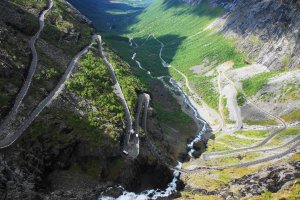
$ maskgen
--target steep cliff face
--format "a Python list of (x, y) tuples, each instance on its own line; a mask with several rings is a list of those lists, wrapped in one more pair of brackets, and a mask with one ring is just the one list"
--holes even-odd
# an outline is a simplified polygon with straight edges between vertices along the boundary
[[(210, 0), (210, 4), (213, 6), (220, 6), (225, 8), (225, 14), (214, 23), (210, 28), (215, 28), (225, 34), (226, 36), (235, 40), (239, 49), (247, 54), (250, 59), (266, 66), (270, 69), (277, 70), (286, 67), (292, 69), (300, 68), (300, 38), (300, 2), (296, 0), (263, 0), (251, 0), (247, 1), (237, 0)], [(201, 3), (201, 1), (186, 1), (193, 4)]]
[[(97, 199), (100, 193), (108, 187), (120, 184), (130, 191), (138, 191), (148, 188), (160, 188), (165, 187), (172, 177), (171, 171), (157, 161), (147, 147), (145, 138), (141, 136), (141, 148), (140, 156), (135, 160), (128, 159), (120, 152), (120, 141), (126, 124), (120, 103), (112, 89), (113, 85), (103, 60), (99, 58), (96, 44), (79, 60), (65, 88), (53, 102), (37, 118), (26, 131), (23, 136), (9, 148), (0, 151), (0, 199), (68, 199), (72, 198), (81, 199)], [(28, 118), (33, 109), (55, 88), (71, 60), (73, 56), (83, 49), (90, 41), (94, 30), (87, 19), (63, 0), (53, 0), (54, 5), (45, 18), (45, 26), (35, 46), (38, 54), (38, 60), (36, 72), (33, 77), (31, 86), (11, 126), (12, 130)], [(0, 122), (3, 122), (14, 102), (15, 98), (27, 75), (31, 60), (31, 52), (28, 43), (39, 27), (38, 20), (39, 15), (46, 5), (47, 1), (34, 1), (6, 0), (0, 2)], [(168, 137), (176, 137), (178, 130), (162, 130), (162, 124), (155, 109), (151, 109), (149, 120), (149, 135), (159, 147), (170, 163), (174, 162), (178, 155), (186, 148), (185, 143), (189, 135), (183, 136), (179, 147), (168, 144)], [(117, 67), (116, 72), (125, 94), (133, 116), (135, 111), (137, 91), (141, 91), (143, 87), (140, 81), (134, 76), (127, 63), (105, 45), (106, 54), (113, 65)], [(165, 89), (152, 93), (153, 100), (166, 107), (171, 103), (173, 108), (179, 109), (175, 101)], [(192, 135), (198, 127), (191, 121), (185, 125), (191, 129)], [(163, 87), (158, 83), (154, 83), (155, 87)]]
[(239, 43), (238, 46), (245, 50), (248, 54), (248, 57), (255, 60), (259, 63), (266, 65), (271, 69), (279, 69), (285, 67), (292, 69), (295, 69), (300, 67), (300, 17), (300, 1), (283, 1), (279, 0), (273, 1), (254, 1), (237, 1), (225, 22), (222, 28), (223, 32), (230, 37), (239, 39)]

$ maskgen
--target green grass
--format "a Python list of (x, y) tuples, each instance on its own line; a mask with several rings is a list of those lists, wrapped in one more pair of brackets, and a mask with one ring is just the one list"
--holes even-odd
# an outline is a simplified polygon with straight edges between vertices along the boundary
[[(42, 112), (40, 117), (33, 123), (27, 131), (26, 137), (28, 137), (32, 140), (38, 140), (43, 134), (47, 135), (51, 135), (45, 144), (59, 146), (64, 144), (72, 140), (77, 137), (84, 141), (88, 142), (92, 147), (96, 147), (101, 145), (107, 140), (106, 135), (102, 134), (105, 132), (102, 129), (92, 126), (88, 120), (77, 115), (68, 110), (60, 109), (61, 110), (53, 109), (47, 109)], [(69, 134), (65, 134), (61, 132), (61, 128), (55, 123), (64, 121), (64, 127), (68, 127), (71, 132)], [(51, 123), (46, 123), (47, 120), (51, 121)], [(113, 138), (109, 141), (114, 141)]]
[(217, 140), (220, 141), (224, 143), (230, 145), (228, 146), (238, 147), (242, 147), (252, 145), (256, 142), (258, 141), (253, 140), (249, 140), (243, 139), (228, 135), (225, 136)]
[(296, 100), (300, 99), (300, 83), (289, 83), (287, 84), (283, 84), (280, 89), (281, 93), (281, 97), (280, 95), (279, 100), (281, 102), (285, 102), (293, 100)]
[(278, 123), (277, 121), (273, 119), (267, 120), (256, 120), (244, 119), (243, 122), (249, 125), (263, 125), (261, 126), (270, 125), (277, 125)]
[(293, 128), (288, 128), (280, 133), (281, 136), (294, 135), (300, 134), (300, 128), (298, 127), (291, 127)]
[(120, 84), (122, 88), (122, 90), (128, 105), (132, 113), (134, 113), (137, 100), (136, 90), (143, 91), (144, 91), (146, 87), (141, 80), (134, 76), (130, 68), (130, 66), (119, 57), (116, 52), (114, 52), (106, 46), (105, 48), (105, 52), (107, 52), (109, 56), (109, 60), (112, 65), (114, 68), (117, 77)]
[(236, 134), (237, 134), (249, 137), (256, 138), (263, 138), (267, 137), (269, 132), (268, 131), (252, 130), (250, 131), (238, 131), (233, 133)]
[(227, 98), (223, 97), (222, 98), (223, 113), (226, 120), (227, 119), (229, 118), (229, 111), (227, 107)]
[[(53, 0), (53, 6), (51, 10), (47, 14), (45, 18), (45, 27), (41, 34), (41, 38), (54, 45), (64, 50), (65, 53), (73, 55), (85, 46), (91, 41), (91, 35), (93, 31), (91, 27), (86, 24), (80, 22), (74, 15), (66, 6), (63, 0)], [(47, 5), (47, 0), (11, 0), (15, 5), (20, 6), (26, 10), (35, 10), (36, 13), (40, 13)], [(26, 11), (24, 15), (24, 24), (25, 26), (23, 31), (28, 35), (33, 35), (37, 31), (38, 27), (38, 21), (37, 17), (30, 13)], [(62, 38), (65, 34), (65, 31), (71, 32), (74, 28), (79, 33), (77, 40), (67, 41)]]
[[(72, 55), (74, 55), (91, 41), (91, 35), (93, 31), (91, 27), (86, 24), (80, 22), (75, 18), (73, 13), (69, 11), (62, 0), (54, 0), (54, 4), (52, 8), (49, 12), (46, 17), (46, 25), (41, 35), (42, 38), (47, 41), (59, 48), (64, 50), (65, 53)], [(65, 35), (65, 31), (71, 32), (74, 29), (79, 32), (78, 38), (76, 39), (73, 38), (70, 42), (62, 38), (63, 35)]]
[[(177, 72), (162, 67), (159, 56), (158, 56), (161, 44), (151, 37), (146, 41), (149, 35), (153, 34), (166, 45), (161, 55), (165, 60), (188, 76), (191, 83), (195, 86), (197, 93), (201, 95), (206, 103), (212, 107), (217, 108), (218, 102), (218, 95), (210, 81), (214, 76), (210, 77), (204, 77), (196, 76), (189, 68), (192, 66), (201, 64), (205, 60), (209, 60), (206, 65), (213, 64), (213, 68), (226, 61), (231, 60), (235, 63), (235, 67), (244, 66), (243, 58), (246, 56), (237, 52), (234, 46), (234, 42), (225, 38), (220, 34), (208, 30), (204, 31), (207, 26), (223, 13), (222, 8), (211, 8), (206, 1), (196, 6), (185, 4), (178, 0), (172, 1), (160, 1), (156, 0), (148, 7), (144, 11), (144, 12), (136, 17), (136, 22), (128, 27), (124, 34), (118, 35), (113, 35), (113, 32), (106, 33), (104, 36), (112, 47), (118, 51), (131, 65), (137, 67), (135, 63), (131, 61), (133, 51), (137, 52), (136, 59), (140, 61), (145, 68), (150, 71), (155, 76), (168, 75), (170, 74), (178, 80), (183, 79)], [(136, 49), (129, 48), (127, 36), (132, 36), (139, 47)]]
[[(128, 28), (131, 36), (135, 37), (138, 44), (142, 44), (147, 37), (151, 34), (153, 34), (166, 45), (163, 54), (163, 58), (168, 62), (190, 76), (193, 74), (189, 69), (189, 67), (200, 64), (201, 64), (205, 58), (212, 62), (216, 61), (215, 65), (216, 65), (229, 60), (233, 60), (236, 66), (243, 66), (243, 55), (236, 52), (232, 42), (219, 34), (213, 33), (209, 31), (203, 31), (211, 22), (223, 13), (222, 8), (211, 8), (206, 1), (197, 6), (193, 6), (182, 3), (178, 0), (172, 1), (154, 1), (142, 14), (138, 16), (138, 22)], [(146, 68), (152, 71), (154, 67), (163, 70), (158, 59), (156, 65), (148, 64), (147, 55), (155, 52), (157, 55), (159, 52), (160, 44), (151, 38), (142, 48), (137, 48), (137, 53), (141, 55), (141, 60), (145, 65)], [(164, 6), (169, 3), (168, 7)], [(162, 74), (156, 73), (157, 76)], [(145, 48), (148, 52), (144, 50)]]
[(208, 141), (206, 152), (222, 151), (229, 150), (231, 149), (229, 148), (226, 146), (224, 146), (224, 145), (217, 142), (211, 139)]
[(115, 9), (106, 11), (108, 14), (117, 15), (121, 15), (133, 13), (136, 11), (130, 10), (126, 11), (122, 10)]
[(260, 100), (264, 102), (270, 102), (271, 99), (276, 100), (275, 97), (276, 99), (276, 94), (272, 92), (265, 92), (261, 94), (258, 98)]
[(263, 192), (260, 196), (255, 196), (250, 198), (249, 200), (285, 200), (283, 199), (292, 200), (298, 200), (300, 197), (300, 183), (299, 185), (300, 180), (298, 179), (296, 179), (294, 184), (290, 187), (286, 189), (279, 190), (278, 192), (274, 193), (272, 193), (268, 191)]
[(219, 99), (219, 95), (217, 91), (216, 91), (212, 82), (212, 76), (208, 77), (204, 77), (198, 76), (200, 77), (194, 77), (189, 80), (193, 83), (195, 90), (208, 105), (213, 108), (217, 109), (218, 107)]
[(67, 87), (74, 93), (90, 101), (90, 104), (97, 109), (88, 109), (88, 118), (91, 125), (106, 130), (106, 132), (117, 140), (118, 138), (118, 134), (121, 130), (121, 126), (124, 116), (123, 110), (118, 98), (113, 91), (112, 84), (110, 80), (108, 71), (101, 58), (100, 58), (95, 53), (89, 52), (81, 59), (81, 69), (73, 75), (72, 79), (67, 83)]
[(244, 105), (246, 101), (246, 97), (244, 95), (241, 91), (238, 91), (237, 98), (238, 106), (243, 106)]
[(300, 121), (300, 109), (298, 110), (296, 110), (288, 114), (281, 116), (285, 121), (289, 122)]
[(27, 9), (32, 8), (34, 9), (41, 10), (47, 5), (47, 1), (45, 0), (9, 0), (12, 2), (26, 8)]
[(279, 74), (281, 72), (277, 71), (272, 71), (270, 72), (265, 72), (252, 77), (244, 80), (242, 81), (243, 87), (244, 92), (249, 96), (253, 96), (254, 95), (267, 83), (269, 79)]
[(179, 108), (175, 110), (170, 111), (169, 109), (163, 108), (160, 104), (156, 103), (154, 103), (154, 107), (155, 109), (158, 113), (158, 119), (163, 123), (181, 123), (185, 124), (192, 123), (192, 119), (186, 114), (181, 111), (180, 108)]
[[(108, 70), (103, 61), (96, 52), (90, 51), (80, 60), (80, 68), (77, 72), (73, 74), (71, 79), (67, 84), (67, 86), (70, 90), (72, 92), (89, 101), (89, 102), (95, 109), (88, 109), (88, 119), (91, 125), (99, 128), (105, 130), (106, 133), (116, 140), (119, 140), (119, 134), (121, 133), (125, 123), (124, 113), (119, 99), (113, 91), (113, 87)], [(134, 113), (137, 100), (136, 90), (143, 90), (143, 86), (137, 78), (133, 76), (128, 66), (113, 52), (106, 46), (105, 50), (108, 55), (110, 61), (114, 68), (127, 102), (132, 114)], [(78, 105), (82, 108), (86, 107), (83, 105)]]

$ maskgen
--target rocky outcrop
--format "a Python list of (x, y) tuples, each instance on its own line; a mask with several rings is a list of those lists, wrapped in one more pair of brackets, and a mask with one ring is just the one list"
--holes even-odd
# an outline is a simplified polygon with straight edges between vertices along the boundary
[[(254, 174), (247, 175), (239, 179), (236, 179), (230, 182), (227, 187), (224, 188), (219, 191), (219, 194), (226, 199), (231, 198), (235, 199), (239, 199), (243, 197), (247, 197), (256, 196), (261, 194), (266, 191), (269, 191), (273, 193), (278, 191), (282, 188), (286, 188), (289, 185), (294, 183), (296, 179), (300, 178), (300, 161), (288, 163), (280, 166), (272, 166), (264, 169)], [(231, 191), (238, 191), (237, 193), (229, 192)]]
[(71, 4), (65, 0), (64, 2), (68, 8), (72, 11), (81, 22), (86, 23), (90, 25), (92, 24), (92, 21), (87, 18), (87, 17), (80, 13), (80, 11), (79, 11)]
[(296, 0), (291, 1), (273, 0), (275, 1), (266, 0), (268, 1), (252, 0), (248, 1), (234, 0), (213, 0), (210, 2), (214, 5), (222, 5), (228, 12), (214, 25), (228, 37), (233, 38), (237, 41), (237, 45), (240, 50), (247, 53), (249, 58), (268, 67), (272, 70), (277, 70), (281, 68), (287, 67), (294, 70), (300, 66), (300, 38), (300, 2)]
[(262, 194), (267, 191), (274, 193), (281, 191), (290, 189), (293, 185), (300, 184), (299, 180), (300, 174), (300, 161), (293, 161), (288, 163), (279, 165), (273, 165), (269, 167), (264, 168), (255, 173), (246, 175), (240, 178), (232, 180), (223, 187), (213, 190), (209, 190), (202, 188), (195, 188), (190, 185), (185, 185), (185, 191), (190, 192), (195, 195), (196, 194), (212, 196), (212, 198), (216, 196), (221, 197), (224, 199), (247, 199), (251, 197), (258, 196)]
[[(300, 38), (300, 2), (297, 0), (250, 0), (246, 1), (240, 0), (210, 0), (209, 2), (211, 6), (222, 6), (225, 10), (224, 15), (216, 20), (210, 27), (222, 32), (227, 37), (232, 38), (236, 41), (236, 45), (241, 52), (244, 52), (248, 55), (249, 59), (266, 66), (272, 70), (277, 70), (283, 68), (295, 69), (300, 67)], [(197, 4), (201, 3), (201, 0), (188, 0), (184, 2), (193, 4)]]
[[(26, 132), (23, 137), (8, 149), (0, 150), (0, 199), (10, 200), (15, 199), (80, 199), (97, 199), (102, 191), (106, 190), (107, 187), (120, 184), (130, 191), (138, 191), (148, 188), (164, 188), (172, 178), (172, 174), (169, 169), (158, 162), (148, 150), (146, 144), (142, 144), (141, 154), (138, 159), (132, 160), (122, 157), (118, 141), (114, 140), (104, 131), (86, 123), (88, 110), (93, 106), (88, 100), (80, 98), (66, 89), (51, 105), (51, 109), (45, 109)], [(72, 8), (66, 8), (69, 12), (61, 17), (56, 17), (55, 12), (50, 13), (46, 18), (47, 23), (41, 39), (36, 43), (39, 56), (39, 61), (35, 79), (29, 95), (25, 98), (20, 115), (15, 121), (19, 122), (25, 118), (47, 93), (52, 90), (73, 55), (84, 43), (85, 36), (90, 40), (90, 34), (84, 35), (82, 28), (87, 32), (90, 28), (84, 22), (88, 22), (80, 18), (79, 13), (73, 13), (76, 17), (72, 16)], [(10, 106), (9, 102), (14, 100), (14, 96), (18, 91), (26, 74), (30, 53), (28, 46), (28, 41), (38, 26), (36, 15), (31, 15), (26, 9), (8, 1), (0, 1), (0, 83), (1, 92), (0, 97), (0, 121), (4, 117)], [(48, 79), (42, 76), (44, 71), (48, 69), (55, 69), (56, 75)], [(66, 29), (57, 26), (63, 22), (68, 25)], [(62, 1), (56, 1), (55, 6), (60, 5), (62, 9), (65, 4), (58, 4)], [(4, 102), (2, 97), (12, 97)], [(118, 127), (122, 130), (124, 124), (120, 123)], [(123, 133), (119, 131), (119, 136)]]

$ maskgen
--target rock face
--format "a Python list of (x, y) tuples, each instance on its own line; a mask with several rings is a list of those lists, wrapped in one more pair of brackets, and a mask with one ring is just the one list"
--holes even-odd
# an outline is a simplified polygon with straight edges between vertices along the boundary
[(247, 52), (250, 59), (254, 59), (259, 63), (263, 64), (269, 67), (269, 69), (279, 69), (284, 67), (288, 67), (292, 69), (298, 68), (300, 65), (300, 42), (299, 38), (300, 34), (300, 1), (282, 1), (278, 0), (272, 1), (264, 1), (252, 0), (250, 1), (234, 1), (235, 3), (228, 4), (232, 9), (226, 19), (222, 28), (221, 29), (227, 36), (239, 39), (239, 44), (238, 46)]
[[(210, 4), (213, 6), (220, 6), (225, 8), (225, 14), (214, 23), (213, 27), (222, 32), (229, 38), (234, 38), (240, 51), (247, 53), (250, 59), (267, 66), (272, 70), (277, 70), (286, 67), (293, 69), (299, 68), (300, 64), (300, 38), (300, 2), (297, 0), (250, 0), (246, 1), (240, 0), (210, 0)], [(188, 3), (196, 4), (202, 1), (188, 1)]]
[(185, 185), (185, 190), (194, 194), (207, 195), (216, 195), (225, 199), (247, 199), (256, 196), (258, 196), (267, 191), (274, 193), (281, 191), (290, 189), (294, 185), (299, 185), (300, 169), (300, 161), (294, 161), (279, 165), (273, 165), (269, 167), (264, 168), (256, 173), (246, 175), (240, 178), (232, 180), (222, 187), (214, 190), (209, 190), (202, 188), (194, 188), (189, 185)]
[[(11, 147), (0, 151), (0, 199), (12, 200), (17, 199), (31, 200), (36, 199), (80, 199), (85, 200), (98, 199), (99, 195), (109, 187), (120, 184), (130, 191), (136, 191), (148, 188), (163, 188), (172, 178), (172, 172), (165, 166), (161, 166), (142, 142), (141, 154), (137, 160), (130, 160), (122, 157), (119, 143), (111, 138), (102, 130), (95, 130), (97, 139), (101, 138), (101, 143), (95, 144), (86, 136), (92, 133), (90, 125), (85, 123), (87, 116), (87, 108), (92, 107), (86, 99), (83, 104), (81, 99), (66, 88), (59, 97), (51, 104), (51, 108), (43, 111), (24, 135)], [(53, 9), (46, 18), (47, 23), (36, 45), (39, 56), (38, 66), (30, 92), (24, 100), (20, 116), (16, 121), (27, 116), (27, 112), (31, 112), (34, 107), (53, 89), (73, 56), (86, 43), (84, 39), (90, 40), (90, 34), (83, 34), (93, 28), (88, 26), (89, 21), (72, 8), (66, 6), (70, 4), (62, 4), (62, 0), (57, 0)], [(0, 122), (8, 112), (17, 92), (21, 86), (30, 62), (30, 50), (28, 46), (28, 41), (38, 28), (37, 14), (40, 10), (32, 14), (27, 11), (31, 9), (19, 6), (8, 1), (0, 1), (0, 118)], [(50, 74), (46, 69), (54, 69), (56, 75), (48, 79), (43, 76), (44, 72)], [(61, 15), (56, 15), (55, 11), (60, 6), (65, 12)], [(66, 120), (69, 116), (73, 116), (71, 121)], [(154, 131), (161, 133), (157, 127)], [(60, 24), (66, 25), (59, 28), (57, 29)], [(81, 109), (77, 109), (79, 104)]]
[[(229, 198), (238, 199), (245, 197), (249, 197), (259, 195), (266, 191), (269, 191), (273, 193), (279, 191), (280, 189), (284, 189), (294, 182), (298, 178), (300, 177), (300, 161), (295, 162), (287, 163), (283, 165), (275, 167), (269, 167), (262, 170), (257, 173), (253, 174), (247, 175), (239, 179), (234, 180), (228, 184), (228, 186), (220, 190), (219, 193), (223, 197), (227, 199)], [(233, 193), (228, 191), (238, 191), (237, 193)]]

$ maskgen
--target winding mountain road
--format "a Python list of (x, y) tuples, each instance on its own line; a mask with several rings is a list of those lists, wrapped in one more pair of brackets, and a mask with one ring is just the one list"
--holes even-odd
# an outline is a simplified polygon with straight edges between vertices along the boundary
[(100, 55), (102, 58), (108, 70), (113, 81), (114, 87), (114, 93), (118, 96), (121, 101), (122, 106), (124, 110), (127, 123), (126, 129), (126, 133), (124, 139), (125, 146), (129, 145), (130, 141), (131, 134), (133, 134), (132, 124), (132, 120), (128, 105), (123, 93), (123, 92), (117, 78), (113, 67), (108, 60), (104, 54), (104, 49), (102, 39), (100, 35), (98, 35), (98, 44)]
[(47, 106), (60, 94), (65, 87), (66, 82), (69, 78), (75, 66), (75, 65), (82, 56), (84, 54), (85, 54), (95, 41), (96, 40), (96, 36), (95, 34), (92, 38), (92, 42), (75, 56), (71, 61), (59, 82), (54, 89), (50, 92), (48, 96), (41, 101), (37, 107), (33, 110), (22, 124), (18, 127), (16, 131), (11, 133), (4, 138), (4, 139), (0, 141), (0, 149), (2, 149), (8, 147), (14, 143), (25, 131), (30, 125), (38, 116), (43, 110), (46, 106)]
[[(232, 133), (239, 130), (243, 127), (243, 123), (241, 115), (241, 112), (237, 102), (237, 92), (236, 88), (232, 85), (230, 83), (229, 87), (225, 87), (224, 89), (228, 89), (225, 93), (224, 91), (222, 92), (226, 94), (227, 98), (227, 103), (228, 107), (232, 108), (233, 112), (234, 113), (232, 113), (234, 117), (236, 122), (235, 124), (235, 128), (232, 130), (230, 130), (230, 133)], [(220, 97), (219, 98), (219, 108), (221, 114), (223, 110), (222, 98), (221, 79), (221, 75), (224, 75), (224, 73), (219, 70), (218, 71), (218, 88)], [(225, 124), (224, 119), (223, 117), (223, 124)], [(219, 137), (224, 134), (222, 134), (217, 137)], [(225, 135), (227, 134), (225, 133), (224, 133)], [(224, 132), (226, 132), (225, 130)]]
[[(190, 85), (187, 76), (179, 70), (172, 66), (168, 63), (162, 58), (162, 53), (165, 46), (164, 43), (159, 40), (152, 34), (151, 36), (159, 43), (160, 43), (161, 46), (159, 54), (160, 59), (163, 66), (164, 67), (171, 68), (181, 75), (184, 79), (185, 81), (185, 85), (191, 95), (191, 97), (190, 101), (195, 108), (199, 107), (196, 101), (192, 100), (195, 99), (200, 102), (207, 114), (213, 118), (218, 121), (218, 125), (220, 125), (213, 131), (216, 132), (220, 131), (224, 127), (224, 123), (222, 117), (213, 109), (208, 106), (194, 91)], [(209, 121), (213, 121), (215, 120), (211, 120)]]
[(200, 166), (194, 169), (179, 169), (178, 171), (182, 172), (180, 173), (184, 173), (188, 174), (196, 172), (200, 170), (206, 169), (207, 170), (222, 170), (232, 168), (236, 168), (247, 167), (263, 163), (278, 159), (279, 159), (292, 153), (299, 147), (300, 143), (300, 141), (297, 142), (297, 143), (293, 145), (287, 150), (283, 152), (270, 156), (265, 157), (263, 158), (252, 161), (232, 165), (224, 166)]
[[(222, 156), (226, 156), (226, 154), (230, 154), (240, 152), (246, 152), (250, 150), (256, 149), (261, 147), (267, 143), (271, 140), (281, 132), (285, 130), (287, 126), (285, 122), (285, 121), (278, 117), (273, 115), (270, 113), (259, 107), (247, 98), (246, 99), (246, 100), (248, 103), (252, 105), (259, 110), (263, 112), (267, 115), (273, 118), (274, 118), (282, 124), (282, 127), (274, 131), (271, 135), (266, 138), (261, 142), (253, 146), (235, 149), (233, 150), (221, 151), (217, 152), (205, 153), (203, 154), (203, 158), (206, 160), (212, 159), (216, 155), (220, 157)], [(223, 73), (224, 77), (234, 86), (235, 86), (234, 82), (233, 82), (228, 78), (224, 72)], [(246, 95), (245, 93), (244, 95)]]
[(43, 30), (45, 25), (44, 20), (45, 20), (45, 16), (52, 7), (53, 6), (53, 2), (52, 0), (48, 0), (48, 7), (40, 14), (39, 19), (39, 29), (36, 33), (31, 39), (29, 43), (32, 55), (32, 58), (28, 74), (16, 98), (13, 106), (9, 113), (5, 118), (1, 124), (0, 126), (1, 134), (2, 136), (6, 136), (9, 132), (9, 127), (15, 117), (22, 102), (27, 93), (30, 86), (37, 67), (38, 57), (38, 56), (35, 45), (40, 35)]
[[(203, 155), (206, 159), (210, 159), (213, 156), (225, 156), (232, 153), (237, 153), (242, 151), (245, 152), (249, 151), (257, 152), (261, 151), (264, 152), (273, 151), (287, 147), (292, 145), (289, 149), (283, 152), (270, 156), (256, 160), (244, 163), (240, 163), (235, 165), (223, 166), (225, 167), (215, 166), (210, 167), (204, 166), (198, 167), (195, 169), (190, 170), (174, 168), (174, 167), (167, 165), (170, 169), (178, 171), (182, 173), (191, 173), (199, 170), (208, 169), (217, 169), (236, 168), (254, 165), (280, 158), (287, 155), (291, 153), (298, 147), (299, 143), (300, 136), (294, 138), (290, 141), (283, 145), (278, 147), (267, 149), (253, 150), (260, 147), (261, 147), (267, 143), (273, 138), (286, 128), (285, 122), (281, 119), (268, 113), (263, 110), (266, 114), (270, 116), (275, 118), (283, 124), (283, 127), (279, 128), (279, 130), (274, 131), (271, 135), (258, 144), (254, 146), (236, 149), (229, 150), (220, 152), (215, 152), (204, 154)], [(196, 99), (204, 103), (200, 98), (195, 95), (189, 84), (187, 77), (180, 71), (175, 68), (172, 68), (176, 71), (185, 79), (185, 84), (189, 91), (193, 96)], [(162, 42), (156, 39), (154, 35), (150, 35), (148, 38), (151, 36), (155, 39), (161, 44), (161, 48), (159, 54), (163, 67), (171, 67), (162, 57), (162, 53), (164, 46)], [(239, 116), (237, 112), (236, 115), (237, 120), (235, 129), (239, 130), (243, 126), (241, 116)], [(220, 126), (217, 130), (221, 130), (224, 125), (222, 118), (215, 115), (216, 119), (218, 119)], [(180, 87), (175, 81), (173, 85), (172, 83), (172, 77), (169, 82), (181, 92)], [(146, 69), (142, 68), (140, 63), (135, 60), (136, 53), (135, 52), (131, 59), (136, 61), (141, 69), (147, 71)], [(234, 83), (225, 75), (223, 71), (222, 73), (227, 80), (235, 87)], [(237, 108), (238, 106), (236, 100), (233, 104), (235, 111), (238, 112)], [(155, 149), (155, 146), (152, 144), (147, 145), (152, 149)], [(221, 74), (219, 71), (219, 76), (218, 83), (220, 88), (220, 78)], [(240, 137), (244, 139), (252, 139), (247, 137), (238, 135)], [(236, 97), (237, 93), (235, 89), (235, 94), (232, 95)], [(130, 39), (131, 47), (132, 45), (132, 39)], [(159, 153), (156, 153), (157, 158), (158, 157)], [(189, 98), (187, 97), (188, 102), (190, 102)], [(141, 109), (141, 106), (137, 106), (140, 108), (137, 110)], [(191, 106), (193, 111), (194, 106)], [(253, 105), (258, 108), (254, 103)], [(146, 133), (146, 127), (145, 129)]]
[(262, 153), (268, 152), (277, 151), (277, 150), (289, 147), (296, 142), (298, 142), (300, 139), (300, 135), (299, 135), (295, 137), (291, 139), (291, 140), (280, 146), (277, 146), (273, 148), (257, 149), (249, 150), (241, 153), (241, 152), (230, 153), (223, 155), (216, 155), (212, 156), (208, 159), (212, 159), (212, 157), (215, 159), (218, 158), (225, 158), (232, 157), (243, 154), (249, 153), (253, 153), (264, 152)]

